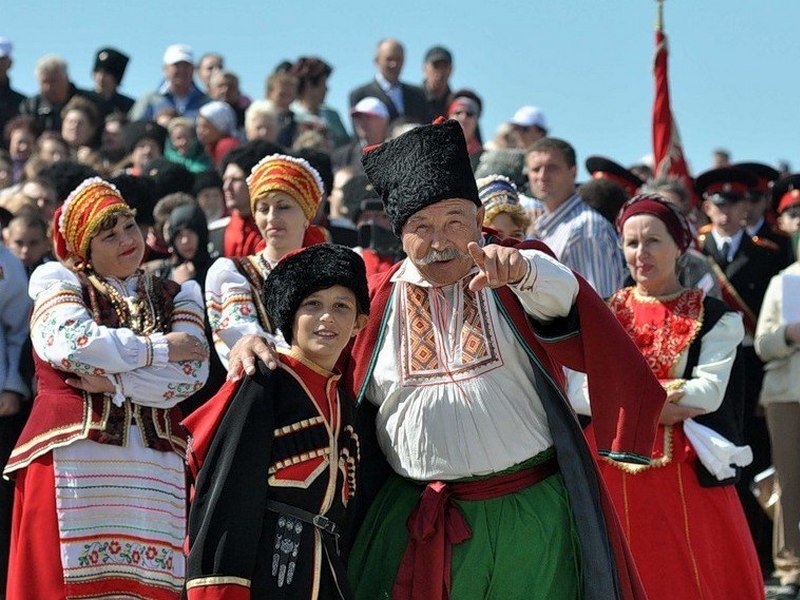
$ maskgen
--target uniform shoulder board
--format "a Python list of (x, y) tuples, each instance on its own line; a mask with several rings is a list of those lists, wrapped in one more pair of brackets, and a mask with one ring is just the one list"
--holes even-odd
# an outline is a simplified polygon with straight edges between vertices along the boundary
[(758, 236), (753, 236), (752, 240), (755, 245), (774, 251), (779, 251), (780, 247), (776, 243), (769, 239)]
[(713, 227), (711, 223), (708, 223), (698, 228), (698, 233), (704, 235), (708, 233), (712, 230), (712, 226)]

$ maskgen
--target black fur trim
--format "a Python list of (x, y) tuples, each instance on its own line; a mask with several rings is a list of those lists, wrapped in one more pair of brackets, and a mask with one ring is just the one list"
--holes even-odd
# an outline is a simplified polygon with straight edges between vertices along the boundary
[(284, 256), (266, 278), (262, 291), (265, 309), (288, 343), (292, 344), (294, 316), (302, 301), (314, 292), (340, 284), (354, 292), (359, 314), (369, 314), (369, 297), (365, 266), (361, 257), (353, 251), (345, 246), (327, 243), (314, 245)]
[(460, 125), (453, 119), (442, 123), (417, 127), (395, 139), (365, 151), (361, 159), (367, 176), (382, 199), (387, 216), (392, 224), (395, 234), (400, 235), (403, 226), (410, 216), (422, 209), (443, 200), (458, 198), (469, 200), (481, 206), (475, 179), (472, 170), (465, 139)]

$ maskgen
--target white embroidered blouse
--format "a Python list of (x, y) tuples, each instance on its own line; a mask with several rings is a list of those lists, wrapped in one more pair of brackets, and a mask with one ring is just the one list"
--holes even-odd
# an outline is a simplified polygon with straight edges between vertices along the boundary
[[(366, 394), (379, 408), (376, 424), (379, 442), (394, 471), (408, 478), (423, 481), (455, 479), (498, 472), (520, 463), (553, 444), (542, 403), (533, 385), (533, 371), (528, 356), (515, 337), (512, 328), (499, 311), (493, 292), (487, 288), (473, 294), (467, 287), (477, 269), (455, 284), (436, 288), (424, 279), (408, 258), (391, 279), (395, 284), (386, 333)], [(578, 282), (570, 270), (545, 254), (530, 249), (523, 252), (531, 268), (520, 283), (510, 286), (529, 315), (543, 322), (568, 314), (577, 294)]]
[[(259, 291), (253, 289), (250, 283), (230, 258), (218, 258), (207, 271), (205, 286), (206, 311), (213, 336), (215, 349), (223, 365), (228, 369), (228, 360), (231, 348), (243, 335), (254, 334), (267, 338), (278, 346), (287, 347), (281, 334), (272, 335), (264, 331), (260, 321), (254, 297)], [(258, 269), (262, 277), (266, 278), (274, 265), (263, 252), (248, 258), (253, 266)]]
[[(37, 355), (57, 369), (79, 374), (107, 375), (117, 389), (113, 402), (120, 406), (126, 397), (138, 404), (160, 408), (170, 408), (202, 387), (208, 376), (208, 361), (168, 362), (168, 344), (163, 334), (138, 335), (128, 328), (113, 328), (95, 324), (90, 310), (84, 302), (80, 283), (73, 272), (59, 262), (49, 262), (37, 268), (30, 278), (29, 295), (35, 301), (31, 323), (31, 340)], [(175, 297), (171, 331), (190, 333), (207, 347), (204, 329), (202, 295), (197, 282), (187, 281)], [(135, 299), (141, 273), (122, 280), (111, 277), (105, 279), (129, 304)]]

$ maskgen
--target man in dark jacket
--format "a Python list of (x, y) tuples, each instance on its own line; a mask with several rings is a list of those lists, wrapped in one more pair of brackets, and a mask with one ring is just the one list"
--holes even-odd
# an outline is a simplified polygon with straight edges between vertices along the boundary
[(423, 67), (424, 79), (422, 87), (425, 93), (429, 114), (426, 123), (438, 117), (447, 115), (447, 104), (451, 94), (449, 82), (453, 67), (452, 55), (448, 49), (441, 46), (435, 46), (426, 51)]
[(391, 121), (400, 116), (410, 116), (422, 123), (428, 122), (428, 109), (425, 94), (421, 88), (401, 82), (399, 78), (404, 62), (404, 49), (401, 43), (395, 39), (387, 38), (378, 43), (374, 61), (378, 71), (373, 80), (351, 91), (349, 100), (351, 110), (360, 100), (366, 97), (376, 97), (386, 105)]
[(13, 46), (10, 40), (0, 37), (0, 131), (2, 131), (8, 121), (19, 114), (19, 106), (25, 100), (25, 96), (11, 88), (8, 72), (12, 65), (12, 56)]
[(54, 55), (45, 55), (37, 61), (35, 71), (39, 86), (39, 93), (23, 101), (20, 106), (20, 113), (33, 116), (42, 130), (61, 131), (61, 113), (63, 108), (72, 97), (76, 95), (89, 96), (88, 92), (79, 89), (69, 80), (66, 62), (61, 57)]
[(119, 93), (118, 89), (121, 84), (129, 59), (127, 55), (113, 48), (103, 47), (96, 52), (92, 75), (95, 86), (94, 91), (90, 93), (91, 98), (99, 107), (104, 117), (112, 113), (121, 113), (126, 115), (134, 105), (133, 98)]

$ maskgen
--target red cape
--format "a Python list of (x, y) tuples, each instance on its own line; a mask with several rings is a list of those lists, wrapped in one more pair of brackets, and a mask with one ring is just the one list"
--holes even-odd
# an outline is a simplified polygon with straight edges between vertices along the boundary
[[(562, 443), (582, 446), (577, 452), (564, 449), (558, 453), (563, 472), (579, 472), (581, 468), (569, 469), (565, 462), (573, 459), (589, 465), (591, 481), (576, 483), (596, 490), (616, 568), (620, 598), (627, 600), (642, 600), (646, 598), (616, 513), (591, 452), (587, 447), (565, 393), (562, 366), (587, 373), (592, 406), (594, 430), (600, 453), (620, 461), (648, 464), (659, 419), (666, 395), (638, 349), (603, 301), (583, 278), (576, 274), (579, 290), (575, 305), (579, 328), (553, 337), (542, 332), (543, 328), (527, 316), (513, 291), (506, 286), (494, 290), (500, 311), (509, 321), (531, 358), (559, 388), (561, 399), (574, 419), (577, 436)], [(391, 279), (399, 267), (399, 263), (391, 269), (370, 278), (371, 319), (356, 339), (343, 380), (343, 387), (360, 403), (363, 399), (367, 381), (377, 358), (377, 349), (383, 337), (393, 285)], [(550, 249), (540, 241), (522, 242), (492, 238), (490, 242), (522, 249), (538, 250), (552, 256)], [(583, 556), (586, 563), (592, 562), (592, 556)], [(578, 528), (592, 525), (578, 522)], [(557, 453), (560, 442), (556, 440)]]

